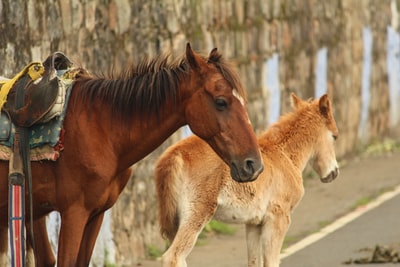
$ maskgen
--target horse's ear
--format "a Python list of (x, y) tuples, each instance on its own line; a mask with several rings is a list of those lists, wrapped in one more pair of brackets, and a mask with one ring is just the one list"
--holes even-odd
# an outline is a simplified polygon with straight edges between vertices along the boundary
[(194, 52), (191, 47), (190, 43), (187, 43), (186, 48), (186, 57), (189, 64), (191, 68), (195, 70), (199, 70), (202, 63), (205, 64), (204, 59), (203, 59)]
[(208, 61), (211, 62), (218, 62), (222, 56), (218, 51), (218, 50), (219, 49), (216, 48), (212, 49), (209, 55)]
[(302, 105), (303, 101), (293, 93), (291, 93), (291, 105), (293, 109), (297, 109)]
[(327, 116), (330, 111), (330, 102), (329, 98), (327, 94), (324, 94), (319, 100), (319, 108), (322, 115)]

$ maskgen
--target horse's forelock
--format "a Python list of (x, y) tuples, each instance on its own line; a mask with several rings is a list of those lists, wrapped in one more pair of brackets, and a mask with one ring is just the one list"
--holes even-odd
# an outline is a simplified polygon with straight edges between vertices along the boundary
[(222, 75), (228, 82), (232, 87), (234, 89), (236, 89), (240, 96), (246, 101), (247, 98), (246, 93), (241, 82), (238, 72), (235, 69), (229, 62), (225, 61), (221, 54), (219, 54), (216, 50), (215, 53), (211, 53), (208, 62), (214, 65), (220, 71)]

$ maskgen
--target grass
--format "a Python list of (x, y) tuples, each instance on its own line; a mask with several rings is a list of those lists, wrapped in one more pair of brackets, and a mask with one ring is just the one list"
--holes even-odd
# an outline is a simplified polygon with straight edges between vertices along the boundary
[(218, 234), (228, 235), (232, 235), (235, 234), (236, 230), (237, 229), (229, 225), (215, 220), (211, 220), (205, 227), (204, 229), (208, 230), (206, 231), (211, 231)]
[(162, 256), (163, 252), (163, 251), (160, 250), (157, 246), (153, 245), (152, 246), (151, 244), (147, 246), (147, 254), (148, 258), (153, 259), (153, 260), (158, 258)]
[(204, 228), (200, 234), (198, 239), (196, 245), (200, 245), (199, 246), (207, 244), (206, 240), (208, 236), (215, 234), (228, 235), (230, 236), (235, 234), (237, 229), (230, 225), (225, 223), (220, 222), (215, 220), (211, 220)]
[[(235, 227), (231, 226), (228, 224), (220, 222), (215, 220), (211, 220), (203, 229), (199, 235), (198, 240), (197, 238), (196, 246), (202, 246), (208, 244), (208, 242), (207, 238), (208, 236), (216, 234), (227, 235), (231, 236), (235, 234), (237, 230)], [(152, 246), (148, 246), (148, 256), (154, 258), (152, 259), (157, 258), (161, 256), (163, 252), (159, 251), (156, 247)], [(167, 247), (170, 245), (167, 241)]]
[(352, 208), (353, 210), (358, 208), (358, 207), (367, 205), (368, 204), (372, 201), (379, 197), (381, 195), (393, 189), (391, 188), (382, 188), (377, 192), (369, 196), (365, 196), (357, 200), (353, 206), (352, 204)]
[(373, 198), (369, 197), (363, 197), (358, 200), (356, 202), (353, 206), (353, 209), (355, 209), (361, 206), (365, 206), (366, 205), (370, 202), (371, 202)]
[(380, 142), (373, 142), (369, 145), (363, 150), (362, 154), (366, 156), (379, 155), (400, 151), (400, 141), (398, 140), (386, 139)]
[(109, 252), (106, 248), (105, 253), (105, 260), (104, 267), (115, 267), (117, 266), (113, 263), (110, 263), (108, 259), (109, 259)]
[(284, 239), (283, 246), (282, 245), (282, 250), (283, 250), (288, 247), (295, 243), (296, 243), (302, 239), (306, 236), (308, 235), (308, 233), (304, 233), (304, 234), (293, 236), (286, 235)]

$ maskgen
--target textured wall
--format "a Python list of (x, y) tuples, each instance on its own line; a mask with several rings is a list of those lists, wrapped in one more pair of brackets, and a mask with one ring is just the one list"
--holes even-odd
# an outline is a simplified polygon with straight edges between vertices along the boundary
[[(270, 123), (268, 118), (272, 107), (277, 107), (282, 114), (289, 109), (288, 94), (293, 91), (304, 98), (314, 97), (316, 76), (320, 72), (316, 64), (318, 51), (326, 48), (326, 89), (333, 98), (340, 137), (337, 143), (337, 150), (339, 157), (352, 152), (361, 143), (382, 139), (400, 125), (390, 123), (389, 111), (390, 101), (386, 52), (387, 46), (387, 27), (393, 25), (397, 31), (398, 18), (393, 7), (395, 1), (353, 0), (223, 0), (219, 1), (211, 0), (196, 1), (192, 0), (101, 0), (97, 1), (25, 0), (3, 0), (0, 4), (0, 74), (10, 76), (31, 60), (43, 59), (50, 53), (57, 50), (63, 51), (77, 63), (93, 71), (107, 71), (112, 66), (119, 68), (144, 56), (151, 57), (159, 53), (172, 51), (175, 56), (183, 53), (186, 41), (190, 41), (195, 49), (207, 53), (215, 46), (227, 57), (236, 63), (248, 93), (250, 117), (257, 131), (263, 130)], [(151, 178), (154, 161), (163, 149), (159, 149), (145, 160), (136, 165), (134, 176), (111, 213), (116, 254), (110, 258), (121, 264), (132, 265), (137, 259), (145, 256), (147, 246), (159, 243), (153, 183)], [(365, 30), (371, 34), (370, 72), (365, 72)], [(270, 75), (276, 75), (279, 83), (279, 89), (265, 88), (265, 78)], [(273, 56), (278, 56), (279, 64), (276, 70), (266, 69), (266, 61)], [(362, 107), (366, 108), (366, 126), (360, 128)], [(272, 93), (279, 93), (280, 104), (270, 101)], [(370, 95), (366, 102), (362, 98), (362, 87)], [(163, 148), (181, 136), (176, 135), (173, 140), (169, 140)], [(364, 73), (368, 73), (367, 77), (363, 80)]]

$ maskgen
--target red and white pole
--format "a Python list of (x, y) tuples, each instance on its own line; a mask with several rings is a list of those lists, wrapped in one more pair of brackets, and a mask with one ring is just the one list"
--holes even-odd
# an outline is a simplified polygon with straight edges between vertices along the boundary
[(9, 174), (9, 231), (10, 241), (11, 263), (12, 267), (25, 267), (25, 185), (25, 176), (23, 170), (23, 166), (19, 149), (19, 141), (18, 130), (14, 137), (14, 146), (18, 147), (11, 156), (9, 166), (10, 167)]

